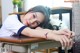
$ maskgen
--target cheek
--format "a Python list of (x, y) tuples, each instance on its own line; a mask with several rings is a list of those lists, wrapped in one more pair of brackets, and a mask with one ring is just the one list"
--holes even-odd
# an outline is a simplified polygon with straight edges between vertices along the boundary
[(30, 20), (32, 17), (32, 15), (27, 15), (25, 19), (26, 20)]
[(28, 16), (29, 19), (33, 18), (33, 15), (32, 14)]
[(34, 16), (30, 15), (32, 16), (29, 16), (29, 20), (30, 19)]

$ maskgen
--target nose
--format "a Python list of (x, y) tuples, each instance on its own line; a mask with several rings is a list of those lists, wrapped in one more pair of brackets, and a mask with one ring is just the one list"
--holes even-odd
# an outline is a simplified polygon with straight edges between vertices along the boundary
[(32, 19), (30, 20), (31, 24), (36, 22), (38, 20), (36, 19)]

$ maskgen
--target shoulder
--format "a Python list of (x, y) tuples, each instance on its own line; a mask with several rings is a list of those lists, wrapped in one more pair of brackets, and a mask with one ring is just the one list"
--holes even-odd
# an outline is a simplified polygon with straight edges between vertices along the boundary
[(10, 15), (5, 19), (15, 19), (17, 16), (18, 15)]
[(3, 24), (7, 24), (14, 23), (16, 21), (17, 23), (18, 20), (17, 15), (10, 15), (4, 20)]
[(18, 15), (10, 15), (7, 17), (6, 18), (4, 22), (6, 22), (13, 21), (18, 19), (17, 16)]
[(23, 23), (21, 23), (18, 19), (17, 15), (9, 15), (3, 23), (3, 27), (4, 26), (7, 28), (13, 28), (11, 27), (17, 28), (19, 26), (24, 26)]

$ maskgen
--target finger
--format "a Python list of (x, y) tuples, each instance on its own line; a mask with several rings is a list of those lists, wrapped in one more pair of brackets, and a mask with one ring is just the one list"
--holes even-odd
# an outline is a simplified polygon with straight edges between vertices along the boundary
[(64, 31), (60, 32), (63, 34), (61, 35), (64, 35), (69, 38), (71, 37), (70, 33), (68, 33)]
[(65, 43), (65, 47), (69, 47), (70, 45), (70, 40), (65, 36), (64, 35)]
[(68, 38), (70, 35), (71, 34), (64, 31), (62, 32), (64, 36), (65, 34)]
[(70, 41), (70, 46), (68, 47), (72, 47), (74, 43), (74, 42), (71, 38)]
[(64, 29), (62, 30), (68, 33), (70, 33), (72, 32), (68, 29)]
[(70, 38), (72, 32), (68, 29), (67, 29), (62, 30), (67, 33), (66, 36), (67, 34)]
[(64, 37), (64, 34), (62, 38), (63, 44), (63, 46), (66, 47), (67, 46), (67, 42)]
[(73, 36), (70, 37), (74, 37), (75, 35), (75, 33), (71, 31), (71, 35)]
[(60, 42), (63, 48), (64, 44), (63, 46), (63, 40), (61, 39), (60, 38)]

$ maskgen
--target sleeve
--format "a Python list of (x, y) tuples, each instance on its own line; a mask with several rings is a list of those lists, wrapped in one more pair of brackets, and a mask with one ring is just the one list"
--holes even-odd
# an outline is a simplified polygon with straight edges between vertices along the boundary
[(9, 15), (3, 24), (7, 30), (11, 31), (12, 32), (17, 34), (17, 35), (21, 34), (22, 30), (27, 27), (28, 26), (26, 26), (19, 21), (16, 15), (10, 15), (10, 17)]

